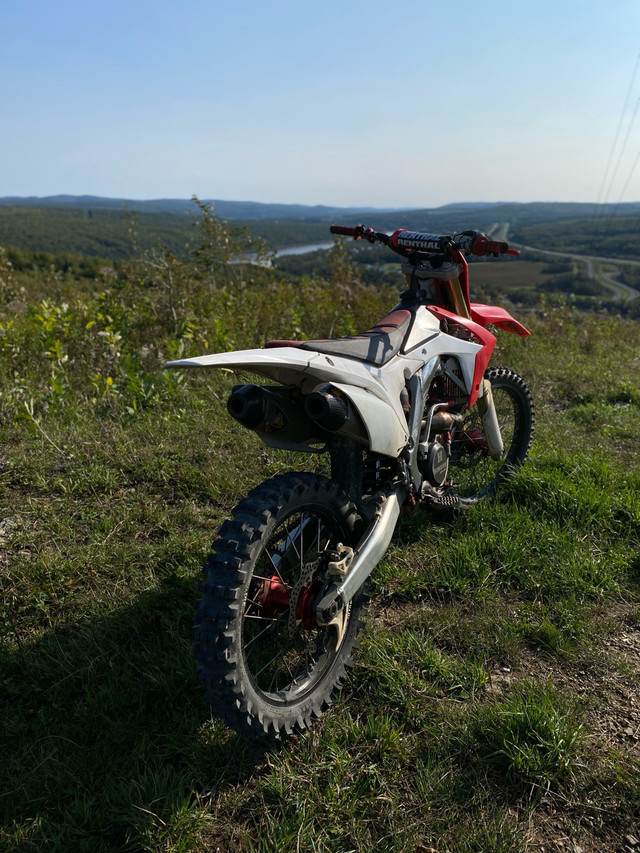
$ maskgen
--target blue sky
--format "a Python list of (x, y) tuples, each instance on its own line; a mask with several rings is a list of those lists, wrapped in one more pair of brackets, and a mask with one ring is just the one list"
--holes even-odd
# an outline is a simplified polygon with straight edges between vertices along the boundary
[[(2, 105), (0, 116), (0, 195), (90, 194), (130, 198), (191, 197), (316, 204), (430, 207), (457, 201), (594, 201), (602, 194), (603, 178), (640, 48), (640, 3), (636, 0), (601, 2), (439, 2), (408, 0), (402, 3), (323, 0), (319, 4), (278, 0), (272, 2), (103, 0), (5, 0), (0, 9)], [(640, 115), (629, 125), (640, 92), (638, 71), (618, 141), (618, 152), (628, 131), (627, 144), (616, 170), (617, 151), (609, 169), (609, 201), (629, 200), (640, 201), (640, 166), (631, 170), (640, 150)]]

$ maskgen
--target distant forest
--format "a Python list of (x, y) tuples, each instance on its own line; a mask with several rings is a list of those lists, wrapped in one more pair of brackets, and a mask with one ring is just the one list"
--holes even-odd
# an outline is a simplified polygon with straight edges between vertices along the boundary
[[(331, 240), (328, 226), (332, 220), (345, 225), (362, 221), (378, 230), (391, 231), (398, 227), (440, 233), (469, 229), (488, 230), (499, 223), (510, 223), (509, 240), (551, 249), (616, 257), (636, 256), (640, 247), (640, 205), (625, 205), (613, 216), (614, 208), (605, 208), (597, 217), (594, 205), (532, 203), (528, 204), (452, 205), (435, 209), (395, 211), (357, 211), (345, 213), (345, 209), (332, 209), (337, 214), (328, 218), (317, 214), (331, 208), (307, 208), (309, 212), (316, 211), (316, 217), (282, 219), (228, 218), (234, 228), (248, 230), (252, 236), (263, 239), (270, 250)], [(143, 212), (129, 208), (113, 209), (87, 206), (41, 207), (24, 204), (10, 206), (0, 199), (0, 246), (24, 251), (123, 261), (140, 251), (162, 245), (180, 257), (194, 238), (194, 224), (199, 210), (191, 203), (192, 214), (164, 212)], [(223, 216), (214, 204), (214, 215)], [(188, 202), (180, 202), (187, 212)]]
[[(554, 251), (614, 258), (639, 259), (640, 205), (627, 206), (614, 216), (614, 207), (597, 210), (593, 205), (546, 204), (506, 205), (454, 205), (432, 210), (338, 212), (342, 215), (301, 219), (222, 219), (214, 206), (210, 226), (231, 237), (241, 256), (263, 248), (271, 253), (283, 248), (333, 242), (329, 230), (330, 222), (353, 225), (360, 221), (387, 233), (399, 227), (443, 234), (471, 228), (499, 235), (508, 224), (508, 242)], [(0, 266), (8, 261), (14, 271), (29, 278), (54, 275), (81, 281), (104, 280), (105, 274), (127, 279), (132, 260), (154, 253), (188, 263), (202, 239), (202, 213), (211, 207), (191, 203), (192, 214), (161, 211), (145, 212), (105, 207), (75, 207), (68, 201), (63, 208), (0, 204)], [(568, 300), (577, 307), (590, 310), (607, 306), (635, 317), (640, 311), (633, 303), (612, 302), (612, 290), (600, 273), (588, 279), (584, 263), (524, 250), (515, 265), (512, 259), (474, 261), (473, 276), (474, 297), (479, 301), (512, 301), (535, 307), (543, 298)], [(352, 268), (343, 272), (366, 286), (404, 286), (397, 257), (382, 247), (342, 239), (339, 248)], [(280, 281), (331, 280), (337, 259), (325, 250), (279, 256), (273, 260), (273, 273)], [(640, 270), (630, 265), (617, 267), (618, 280), (639, 290)], [(237, 255), (223, 253), (227, 263)]]

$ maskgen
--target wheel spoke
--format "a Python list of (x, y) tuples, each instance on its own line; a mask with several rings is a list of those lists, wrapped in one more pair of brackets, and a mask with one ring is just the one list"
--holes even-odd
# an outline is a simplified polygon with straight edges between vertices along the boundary
[[(245, 644), (244, 647), (246, 649), (254, 643), (258, 639), (267, 631), (272, 630), (269, 625), (266, 627)], [(280, 621), (279, 619), (276, 619), (276, 628)]]
[[(302, 570), (303, 563), (303, 559), (302, 555), (303, 551), (302, 544), (299, 552), (294, 538), (291, 542), (293, 548), (300, 562), (300, 569)], [(303, 541), (304, 527), (305, 525), (304, 516), (305, 515), (301, 514), (300, 521), (298, 525), (298, 529), (300, 538), (299, 541), (302, 543)]]
[(286, 663), (284, 656), (287, 650), (286, 648), (283, 650), (279, 650), (259, 671), (253, 675), (257, 679), (270, 665), (276, 661), (281, 660)]
[(245, 614), (244, 617), (246, 619), (251, 619), (260, 620), (274, 623), (280, 621), (275, 617), (269, 617), (249, 614)]
[[(271, 564), (279, 579), (283, 586), (286, 585), (281, 573), (273, 557), (266, 546), (265, 548), (265, 552)], [(258, 577), (255, 574), (254, 577)]]

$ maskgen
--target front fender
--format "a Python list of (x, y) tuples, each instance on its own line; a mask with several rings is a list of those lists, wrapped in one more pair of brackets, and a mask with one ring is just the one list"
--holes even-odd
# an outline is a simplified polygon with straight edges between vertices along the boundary
[(491, 324), (505, 331), (511, 332), (522, 337), (530, 336), (530, 332), (504, 309), (499, 307), (475, 303), (471, 303), (470, 308), (470, 315), (473, 320), (480, 325), (485, 326)]

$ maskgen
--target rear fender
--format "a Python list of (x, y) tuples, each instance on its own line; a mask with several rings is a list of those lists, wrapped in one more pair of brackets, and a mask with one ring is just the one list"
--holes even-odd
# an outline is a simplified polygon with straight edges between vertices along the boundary
[[(284, 346), (273, 348), (226, 352), (168, 362), (165, 367), (174, 369), (191, 368), (219, 368), (231, 370), (246, 370), (259, 374), (284, 385), (297, 386), (306, 394), (315, 389), (319, 383), (328, 383), (347, 396), (365, 425), (371, 450), (395, 458), (408, 440), (406, 420), (399, 401), (400, 392), (405, 383), (405, 373), (417, 369), (412, 358), (401, 358), (381, 368), (357, 361)], [(271, 446), (292, 448), (290, 443), (283, 444), (274, 436), (265, 437), (261, 433), (261, 439)]]
[(214, 368), (232, 370), (243, 370), (250, 371), (285, 385), (299, 385), (312, 360), (316, 357), (314, 353), (286, 347), (268, 350), (256, 349), (215, 353), (167, 362), (163, 367), (173, 369)]

